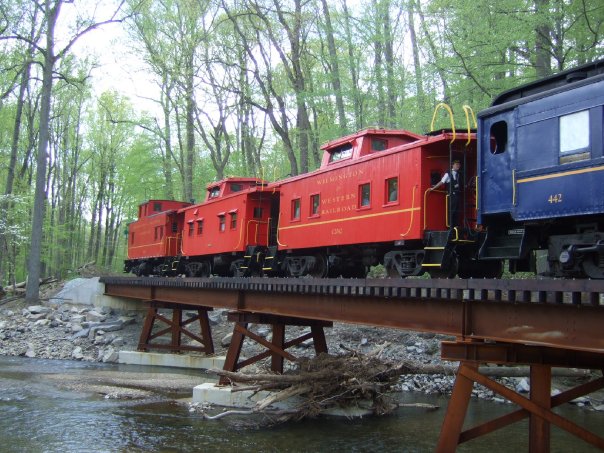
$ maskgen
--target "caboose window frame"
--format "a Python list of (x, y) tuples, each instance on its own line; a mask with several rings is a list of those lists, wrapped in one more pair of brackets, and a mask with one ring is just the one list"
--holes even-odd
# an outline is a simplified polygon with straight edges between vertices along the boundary
[(300, 221), (301, 219), (301, 198), (299, 197), (291, 200), (291, 221)]
[(194, 222), (195, 221), (192, 220), (188, 221), (188, 236), (191, 237), (194, 235), (195, 229)]
[(203, 234), (204, 220), (203, 218), (200, 218), (196, 220), (197, 224), (197, 235), (199, 236)]
[(234, 212), (229, 212), (230, 218), (230, 223), (229, 221), (230, 228), (231, 230), (235, 230), (237, 227), (237, 217), (238, 219), (237, 211), (232, 211)]
[(320, 193), (315, 193), (310, 195), (310, 203), (309, 210), (310, 208), (309, 217), (312, 217), (311, 218), (320, 216)]
[(367, 209), (371, 209), (371, 181), (366, 181), (358, 184), (358, 198), (359, 202), (358, 209), (360, 210)]
[(226, 230), (226, 215), (225, 213), (221, 213), (217, 215), (219, 220), (218, 226), (218, 230), (220, 233), (224, 233)]
[(353, 152), (353, 147), (352, 143), (346, 143), (336, 147), (329, 151), (330, 156), (329, 157), (329, 163), (335, 163), (347, 159), (351, 159)]
[(371, 151), (372, 153), (376, 152), (380, 152), (384, 151), (388, 149), (388, 140), (383, 138), (372, 137), (371, 140)]
[[(384, 205), (395, 205), (399, 204), (400, 190), (399, 184), (399, 180), (398, 176), (395, 176), (385, 179), (384, 190)], [(393, 183), (397, 185), (393, 189), (391, 186)]]

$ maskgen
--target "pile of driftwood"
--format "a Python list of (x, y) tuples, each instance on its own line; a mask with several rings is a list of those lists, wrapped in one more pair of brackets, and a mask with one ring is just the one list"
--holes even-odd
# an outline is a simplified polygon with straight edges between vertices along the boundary
[[(26, 280), (9, 286), (3, 287), (5, 288), (0, 287), (0, 299), (4, 298), (2, 302), (4, 303), (21, 298), (21, 297), (25, 296), (26, 290)], [(40, 279), (40, 286), (47, 285), (58, 282), (57, 278), (49, 277)]]
[[(311, 417), (335, 408), (346, 410), (362, 407), (377, 415), (388, 414), (400, 405), (390, 395), (401, 374), (413, 374), (423, 372), (418, 365), (407, 363), (395, 363), (378, 358), (382, 349), (371, 354), (365, 355), (353, 351), (341, 356), (331, 356), (327, 354), (321, 354), (311, 359), (302, 358), (298, 362), (298, 369), (289, 374), (253, 374), (237, 373), (220, 370), (212, 370), (231, 381), (234, 386), (233, 391), (251, 390), (255, 392), (267, 390), (272, 392), (249, 410), (231, 410), (213, 416), (203, 415), (209, 419), (221, 418), (228, 415), (258, 414), (271, 415), (274, 422)], [(288, 400), (288, 409), (277, 410), (271, 409), (275, 403)], [(412, 404), (416, 406), (435, 408), (429, 405)]]

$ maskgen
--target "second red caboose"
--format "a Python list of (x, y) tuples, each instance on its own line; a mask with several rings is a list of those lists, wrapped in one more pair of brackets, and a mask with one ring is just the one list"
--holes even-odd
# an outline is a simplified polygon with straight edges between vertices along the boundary
[(206, 200), (202, 203), (183, 208), (180, 212), (183, 217), (184, 227), (181, 252), (185, 263), (186, 275), (204, 277), (214, 274), (226, 276), (231, 275), (237, 276), (256, 273), (260, 266), (257, 258), (260, 250), (264, 251), (270, 242), (272, 199), (276, 196), (274, 190), (268, 190), (264, 181), (256, 178), (229, 178), (208, 185)]

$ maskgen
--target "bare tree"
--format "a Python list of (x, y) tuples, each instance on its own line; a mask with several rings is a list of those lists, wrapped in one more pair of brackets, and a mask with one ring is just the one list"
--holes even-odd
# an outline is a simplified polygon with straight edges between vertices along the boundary
[(42, 40), (35, 40), (30, 36), (21, 34), (17, 28), (13, 33), (5, 35), (2, 39), (14, 39), (23, 41), (33, 46), (42, 57), (42, 72), (41, 95), (39, 118), (38, 154), (36, 161), (36, 176), (34, 204), (32, 218), (32, 229), (28, 267), (28, 282), (26, 292), (26, 300), (32, 302), (37, 300), (39, 296), (39, 281), (41, 273), (41, 256), (43, 233), (43, 225), (47, 196), (46, 192), (48, 155), (49, 129), (54, 70), (57, 62), (70, 52), (71, 48), (81, 36), (107, 23), (120, 21), (117, 17), (121, 10), (121, 2), (110, 18), (104, 21), (96, 22), (85, 20), (78, 24), (78, 28), (62, 49), (56, 52), (55, 47), (56, 38), (55, 33), (60, 12), (62, 5), (74, 2), (65, 0), (37, 0), (31, 6), (40, 12), (42, 19), (39, 32), (34, 35), (44, 36)]

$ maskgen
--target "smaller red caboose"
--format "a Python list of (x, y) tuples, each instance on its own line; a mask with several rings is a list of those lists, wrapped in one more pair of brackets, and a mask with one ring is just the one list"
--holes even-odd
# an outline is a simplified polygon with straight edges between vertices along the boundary
[[(229, 178), (207, 185), (207, 199), (202, 203), (186, 207), (179, 211), (183, 216), (184, 227), (182, 245), (182, 253), (187, 276), (207, 277), (212, 274), (227, 276), (253, 275), (260, 270), (260, 263), (264, 257), (271, 236), (271, 212), (272, 200), (279, 195), (276, 190), (268, 190), (265, 182), (256, 178)], [(276, 229), (274, 225), (272, 229), (274, 236)]]
[(191, 204), (186, 202), (166, 200), (149, 200), (139, 206), (138, 219), (128, 225), (128, 258), (125, 262), (125, 272), (131, 272), (137, 275), (164, 274), (170, 275), (180, 273), (178, 256), (181, 246), (181, 233), (183, 229), (183, 221), (182, 216), (178, 215), (178, 210)]

